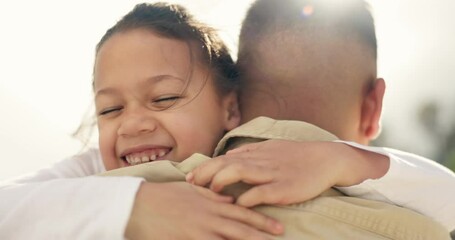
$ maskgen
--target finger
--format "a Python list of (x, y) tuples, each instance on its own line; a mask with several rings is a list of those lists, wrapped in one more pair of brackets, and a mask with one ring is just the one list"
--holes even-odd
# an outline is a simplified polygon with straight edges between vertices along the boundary
[[(202, 239), (225, 240), (227, 239), (215, 229), (219, 228), (220, 227), (213, 225), (215, 226), (208, 227), (208, 225), (205, 225), (205, 228), (199, 229), (192, 229), (194, 232), (191, 234), (185, 233), (184, 239)], [(155, 237), (151, 237), (153, 238), (148, 238), (151, 239), (159, 239)], [(173, 238), (171, 239), (175, 239), (177, 238)], [(165, 238), (168, 239), (170, 238)]]
[(273, 181), (274, 175), (272, 171), (267, 168), (249, 163), (245, 161), (237, 161), (233, 163), (226, 166), (214, 175), (210, 185), (210, 189), (216, 192), (220, 192), (224, 187), (234, 183), (242, 181), (246, 183), (255, 185), (260, 184), (264, 184)]
[(234, 220), (226, 219), (225, 219), (222, 224), (217, 226), (222, 226), (224, 227), (218, 229), (220, 229), (220, 235), (224, 238), (222, 239), (237, 240), (242, 240), (246, 239), (253, 240), (270, 240), (270, 239), (265, 233), (258, 230), (253, 227), (249, 226), (245, 224)]
[(261, 142), (259, 143), (252, 143), (243, 145), (234, 149), (230, 150), (226, 152), (226, 155), (231, 154), (247, 152), (255, 150), (259, 148), (261, 144), (264, 144)]
[(193, 184), (194, 180), (194, 174), (192, 172), (188, 172), (190, 173), (186, 174), (185, 179), (186, 182), (191, 183)]
[[(225, 207), (220, 209), (222, 215), (232, 220), (240, 222), (256, 229), (262, 231), (275, 235), (282, 234), (284, 230), (284, 226), (280, 223), (274, 219), (265, 215), (259, 213), (247, 208), (240, 207), (236, 205), (225, 204)], [(249, 239), (247, 238), (240, 238), (243, 239)]]
[(215, 174), (223, 168), (228, 160), (225, 159), (224, 156), (219, 156), (221, 157), (214, 158), (202, 164), (196, 168), (191, 171), (191, 175), (190, 173), (188, 177), (192, 180), (191, 183), (192, 183), (199, 186), (206, 186), (212, 179)]
[[(219, 217), (215, 219), (211, 218), (211, 221), (206, 223), (204, 227), (200, 230), (204, 230), (196, 237), (192, 238), (191, 239), (215, 239), (219, 240), (238, 239), (236, 238), (227, 238), (223, 232), (224, 230), (225, 232), (224, 227), (232, 225), (232, 221), (221, 217)], [(207, 232), (211, 233), (209, 238), (204, 238), (207, 234)], [(222, 228), (218, 227), (220, 226), (224, 226)], [(191, 238), (184, 238), (186, 239), (190, 239)], [(234, 225), (237, 226), (239, 225)]]
[(252, 207), (261, 204), (275, 204), (284, 205), (289, 204), (292, 200), (292, 193), (286, 193), (288, 192), (284, 189), (288, 189), (287, 184), (279, 183), (272, 183), (253, 187), (238, 197), (236, 204), (246, 207)]
[(219, 194), (212, 191), (206, 188), (201, 187), (197, 186), (193, 186), (196, 191), (205, 197), (211, 200), (218, 202), (228, 203), (232, 203), (234, 199), (232, 196), (228, 196)]

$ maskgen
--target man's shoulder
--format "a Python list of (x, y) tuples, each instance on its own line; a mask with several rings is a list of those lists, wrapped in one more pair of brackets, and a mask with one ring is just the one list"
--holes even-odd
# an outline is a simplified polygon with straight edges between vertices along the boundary
[(245, 142), (256, 142), (264, 140), (273, 139), (300, 141), (332, 141), (337, 139), (337, 137), (329, 132), (312, 124), (303, 121), (287, 120), (278, 120), (266, 117), (259, 117), (245, 123), (225, 134), (218, 144), (215, 151), (215, 155), (219, 155), (228, 148), (231, 143), (234, 146), (242, 144)]
[(326, 139), (331, 140), (337, 139), (337, 137), (331, 133), (317, 126), (303, 121), (289, 120), (278, 120), (267, 117), (261, 116), (263, 117), (258, 117), (246, 123), (245, 123), (231, 131), (226, 134), (228, 136), (240, 136), (244, 135), (247, 136), (260, 137), (274, 139), (284, 139), (305, 141), (314, 140), (311, 138), (322, 138)]
[(413, 240), (422, 239), (450, 239), (447, 230), (440, 224), (427, 217), (413, 211), (393, 205), (381, 202), (333, 194), (326, 196), (321, 196), (303, 203), (295, 204), (284, 206), (262, 206), (257, 208), (257, 210), (273, 217), (284, 223), (286, 227), (286, 234), (282, 239), (302, 239), (306, 237), (313, 239), (405, 239)]

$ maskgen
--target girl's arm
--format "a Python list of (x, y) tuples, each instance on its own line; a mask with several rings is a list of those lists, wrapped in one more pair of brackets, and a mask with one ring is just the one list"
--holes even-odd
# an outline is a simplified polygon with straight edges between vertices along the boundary
[(390, 161), (390, 165), (389, 169), (385, 175), (378, 179), (370, 179), (365, 181), (360, 184), (348, 187), (339, 187), (338, 189), (348, 195), (362, 198), (387, 202), (414, 210), (432, 218), (447, 227), (450, 231), (455, 229), (455, 174), (447, 168), (433, 161), (417, 155), (387, 148), (375, 147), (366, 146), (351, 142), (338, 141), (363, 150), (379, 153), (389, 157)]
[[(128, 177), (103, 177), (87, 176), (105, 170), (97, 157), (98, 150), (94, 150), (60, 162), (49, 168), (41, 170), (34, 174), (6, 182), (0, 185), (0, 239), (124, 239), (125, 235), (129, 239), (163, 239), (167, 238), (178, 239), (211, 239), (223, 236), (235, 239), (265, 239), (262, 231), (280, 235), (283, 230), (282, 226), (274, 220), (246, 208), (231, 204), (232, 198), (220, 196), (204, 188), (193, 186), (186, 183), (145, 183), (142, 178)], [(199, 215), (195, 219), (187, 216)]]
[(0, 239), (124, 239), (124, 232), (132, 209), (136, 194), (143, 179), (124, 177), (120, 178), (84, 177), (104, 170), (98, 156), (98, 150), (90, 150), (84, 153), (57, 163), (51, 167), (40, 170), (35, 173), (0, 183)]
[(43, 168), (35, 172), (17, 177), (6, 181), (1, 183), (2, 185), (9, 184), (16, 184), (29, 183), (40, 182), (54, 179), (63, 178), (73, 178), (89, 176), (99, 173), (104, 172), (105, 170), (100, 154), (98, 149), (92, 148), (86, 151), (55, 163), (49, 167)]
[(384, 148), (368, 147), (353, 143), (340, 141), (330, 142), (300, 142), (281, 140), (269, 140), (263, 142), (248, 144), (237, 148), (202, 164), (187, 175), (187, 181), (200, 186), (208, 185), (214, 191), (219, 192), (225, 187), (233, 183), (242, 181), (255, 186), (238, 197), (236, 203), (243, 206), (249, 207), (261, 204), (290, 204), (304, 201), (314, 198), (330, 187), (336, 187), (348, 195), (366, 199), (382, 201), (402, 206), (416, 211), (428, 216), (441, 223), (450, 230), (455, 229), (455, 174), (443, 166), (432, 161), (415, 155)]

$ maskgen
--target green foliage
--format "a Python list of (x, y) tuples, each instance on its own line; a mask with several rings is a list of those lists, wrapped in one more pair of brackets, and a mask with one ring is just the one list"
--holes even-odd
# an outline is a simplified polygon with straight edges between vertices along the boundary
[(450, 169), (455, 172), (455, 147), (454, 149), (450, 149), (452, 150), (448, 153), (447, 152), (446, 159), (444, 161), (444, 165)]

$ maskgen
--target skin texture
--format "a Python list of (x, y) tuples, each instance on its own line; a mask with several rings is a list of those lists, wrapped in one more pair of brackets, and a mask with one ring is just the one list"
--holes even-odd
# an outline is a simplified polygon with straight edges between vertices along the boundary
[[(149, 31), (141, 30), (131, 30), (126, 32), (117, 33), (104, 44), (97, 55), (94, 74), (94, 84), (96, 109), (98, 116), (99, 141), (101, 154), (107, 170), (126, 166), (125, 155), (140, 158), (144, 155), (165, 152), (158, 158), (176, 161), (181, 161), (196, 152), (211, 156), (216, 144), (225, 132), (237, 126), (239, 122), (239, 115), (232, 115), (231, 106), (236, 107), (235, 94), (229, 94), (222, 97), (217, 93), (208, 70), (195, 61), (190, 62), (190, 47), (184, 42), (161, 37)], [(172, 108), (166, 109), (170, 104), (174, 104)], [(183, 91), (188, 82), (187, 90)]]
[(383, 79), (376, 79), (376, 63), (372, 50), (352, 34), (339, 35), (335, 29), (329, 26), (325, 28), (309, 29), (304, 26), (295, 26), (295, 28), (279, 31), (265, 35), (248, 46), (252, 56), (244, 61), (239, 53), (239, 66), (243, 75), (240, 76), (244, 85), (240, 94), (242, 118), (242, 122), (246, 122), (258, 116), (267, 116), (277, 119), (305, 121), (318, 126), (334, 134), (341, 139), (353, 141), (366, 144), (377, 135), (379, 128), (379, 117), (382, 110), (382, 101), (385, 89), (385, 85)]

